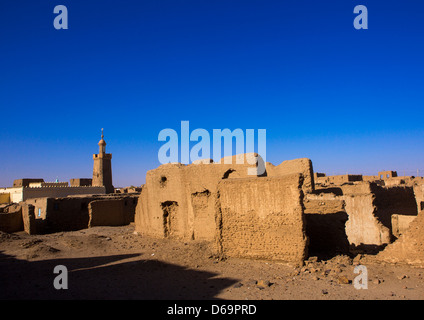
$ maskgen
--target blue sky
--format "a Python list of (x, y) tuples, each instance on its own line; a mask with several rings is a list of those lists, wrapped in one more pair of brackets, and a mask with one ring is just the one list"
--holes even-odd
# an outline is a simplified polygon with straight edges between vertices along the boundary
[[(10, 186), (15, 178), (40, 177), (48, 181), (92, 176), (92, 154), (97, 153), (101, 127), (105, 129), (106, 150), (112, 153), (114, 186), (140, 185), (144, 182), (146, 171), (158, 167), (159, 132), (167, 127), (180, 131), (181, 121), (190, 121), (190, 129), (267, 129), (267, 160), (276, 165), (284, 160), (305, 157), (312, 158), (315, 171), (331, 174), (355, 173), (376, 174), (378, 170), (397, 170), (399, 174), (424, 174), (423, 124), (424, 80), (424, 1), (332, 1), (166, 0), (85, 0), (37, 1), (1, 0), (0, 5), (0, 155), (0, 186)], [(367, 5), (369, 17), (369, 30), (355, 30), (353, 8), (358, 4)], [(55, 5), (67, 5), (69, 17), (69, 30), (56, 30), (53, 26)]]

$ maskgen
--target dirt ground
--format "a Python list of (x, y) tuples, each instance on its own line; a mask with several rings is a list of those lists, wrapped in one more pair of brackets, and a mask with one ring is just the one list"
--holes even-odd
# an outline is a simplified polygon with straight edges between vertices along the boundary
[[(214, 256), (208, 243), (193, 241), (186, 243), (163, 239), (153, 239), (134, 234), (134, 225), (120, 227), (96, 227), (79, 231), (30, 236), (23, 232), (11, 234), (0, 232), (0, 299), (179, 299), (286, 300), (352, 299), (363, 300), (424, 299), (424, 269), (409, 266), (375, 263), (372, 256), (358, 256), (353, 259), (346, 256), (338, 256), (326, 261), (316, 261), (312, 258), (301, 267), (297, 268), (280, 263), (239, 259), (221, 260)], [(64, 265), (68, 271), (68, 290), (55, 290), (53, 283), (57, 275), (53, 271), (56, 265)], [(368, 289), (355, 289), (353, 282), (358, 275), (353, 272), (357, 264), (366, 265), (368, 272)]]

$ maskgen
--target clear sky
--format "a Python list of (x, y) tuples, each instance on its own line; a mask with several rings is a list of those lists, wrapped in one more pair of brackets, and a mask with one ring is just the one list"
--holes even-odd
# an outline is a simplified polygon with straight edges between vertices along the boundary
[[(356, 173), (377, 174), (377, 170), (397, 170), (399, 174), (424, 174), (423, 122), (424, 114), (424, 1), (300, 0), (293, 1), (237, 0), (0, 0), (0, 186), (9, 186), (18, 178), (43, 178), (47, 181), (92, 177), (92, 154), (98, 152), (97, 142), (104, 127), (107, 151), (112, 153), (113, 180), (116, 187), (143, 184), (146, 171), (158, 167), (159, 132), (167, 127), (180, 131), (181, 121), (190, 121), (190, 129), (267, 129), (267, 160), (276, 165), (285, 160), (303, 157), (312, 159), (315, 171), (330, 174)], [(69, 30), (56, 30), (53, 26), (55, 5), (64, 5), (68, 8)], [(360, 3), (368, 8), (368, 30), (355, 30), (353, 8)]]

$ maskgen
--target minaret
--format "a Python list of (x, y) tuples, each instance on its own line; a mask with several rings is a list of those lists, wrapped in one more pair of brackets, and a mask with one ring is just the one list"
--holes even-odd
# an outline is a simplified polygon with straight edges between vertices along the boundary
[(112, 169), (111, 164), (112, 154), (106, 154), (106, 144), (103, 133), (103, 127), (102, 132), (101, 139), (98, 144), (99, 146), (99, 154), (93, 154), (94, 165), (93, 169), (93, 173), (92, 186), (104, 186), (106, 190), (106, 193), (114, 193), (114, 188), (112, 184)]

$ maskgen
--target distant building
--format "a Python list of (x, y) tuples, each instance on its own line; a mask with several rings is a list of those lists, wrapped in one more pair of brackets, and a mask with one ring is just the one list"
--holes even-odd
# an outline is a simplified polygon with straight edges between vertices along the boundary
[(13, 186), (14, 188), (23, 187), (29, 187), (29, 184), (32, 183), (44, 183), (44, 179), (31, 179), (25, 178), (27, 179), (18, 179), (14, 180)]
[(395, 171), (380, 171), (382, 172), (378, 172), (378, 176), (379, 176), (381, 180), (389, 179), (395, 177), (397, 177), (397, 172)]
[(78, 186), (92, 186), (92, 179), (90, 178), (77, 178), (75, 179), (71, 179), (70, 182), (71, 186), (75, 187)]

